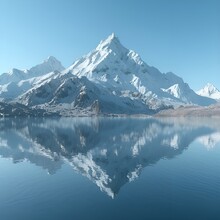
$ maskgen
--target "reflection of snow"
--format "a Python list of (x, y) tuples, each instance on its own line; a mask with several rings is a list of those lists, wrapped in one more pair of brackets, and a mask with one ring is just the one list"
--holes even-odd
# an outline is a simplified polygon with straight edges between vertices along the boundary
[(93, 159), (93, 158), (92, 154), (88, 153), (87, 155), (78, 154), (77, 156), (72, 157), (72, 159), (68, 162), (75, 168), (73, 169), (77, 170), (88, 178), (96, 184), (100, 189), (102, 191), (106, 192), (110, 197), (114, 198), (114, 193), (108, 185), (112, 180), (111, 179), (106, 173), (107, 172), (103, 171), (101, 167), (97, 165)]
[(190, 143), (200, 136), (199, 141), (210, 148), (220, 141), (220, 132), (210, 135), (213, 129), (206, 128), (207, 124), (199, 126), (199, 125), (184, 124), (182, 121), (173, 123), (172, 121), (164, 122), (151, 119), (147, 120), (131, 119), (127, 120), (117, 119), (106, 119), (92, 120), (91, 118), (85, 119), (65, 119), (54, 120), (27, 122), (21, 129), (7, 128), (3, 122), (1, 127), (4, 128), (0, 133), (0, 155), (6, 158), (12, 158), (15, 162), (28, 161), (44, 168), (52, 175), (61, 167), (64, 162), (70, 164), (73, 168), (96, 184), (100, 189), (112, 198), (116, 196), (123, 185), (136, 179), (140, 174), (144, 167), (154, 164), (162, 158), (172, 158), (180, 153), (189, 146)]
[(133, 156), (137, 156), (139, 153), (139, 152), (144, 145), (145, 147), (146, 141), (145, 137), (140, 137), (132, 148), (132, 152)]
[(25, 151), (24, 147), (20, 144), (19, 143), (18, 148), (21, 152), (25, 152)]
[(176, 133), (172, 138), (168, 138), (163, 140), (162, 143), (162, 145), (168, 146), (176, 150), (177, 149), (179, 148), (179, 137)]
[(102, 149), (101, 152), (100, 152), (102, 156), (106, 156), (107, 154), (107, 149)]
[(177, 134), (175, 134), (173, 138), (172, 138), (170, 142), (170, 146), (175, 149), (178, 149), (178, 139), (179, 139)]
[(220, 141), (220, 132), (217, 132), (209, 135), (207, 135), (197, 138), (197, 140), (207, 148), (207, 150), (213, 149)]
[(0, 147), (8, 148), (6, 147), (8, 147), (8, 143), (7, 140), (0, 138)]
[(132, 149), (132, 152), (133, 156), (137, 156), (139, 153), (139, 146), (136, 144), (135, 144)]
[(86, 146), (86, 138), (82, 135), (80, 135), (80, 142), (83, 147)]
[(141, 174), (140, 173), (142, 166), (141, 165), (139, 166), (133, 171), (128, 174), (127, 177), (129, 180), (129, 182), (133, 181), (137, 178), (139, 178), (137, 177)]

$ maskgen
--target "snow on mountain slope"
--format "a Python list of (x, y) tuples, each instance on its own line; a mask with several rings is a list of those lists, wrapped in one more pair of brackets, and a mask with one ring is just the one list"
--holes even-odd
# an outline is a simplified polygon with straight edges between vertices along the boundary
[[(107, 88), (119, 96), (124, 97), (128, 97), (132, 99), (138, 99), (147, 104), (159, 106), (163, 104), (168, 105), (192, 104), (207, 105), (214, 103), (215, 101), (197, 95), (181, 78), (170, 72), (165, 74), (161, 73), (158, 69), (149, 66), (142, 60), (138, 54), (131, 50), (126, 49), (120, 42), (118, 38), (113, 33), (105, 40), (100, 42), (96, 49), (77, 61), (63, 72), (70, 72), (79, 77), (85, 76), (90, 80), (94, 82), (99, 86)], [(176, 96), (168, 91), (170, 87), (174, 86), (175, 84), (179, 84), (179, 91), (182, 95), (180, 96)]]
[(22, 80), (29, 79), (29, 78), (41, 76), (46, 74), (47, 73), (57, 70), (57, 71), (61, 71), (65, 69), (64, 68), (61, 63), (61, 62), (56, 59), (55, 57), (51, 56), (50, 56), (40, 64), (37, 65), (28, 70), (27, 69), (23, 70), (13, 69), (7, 73), (4, 73), (0, 75), (0, 85), (8, 84), (9, 83), (14, 82), (18, 82)]
[(45, 77), (45, 79), (38, 80), (34, 87), (29, 90), (25, 93), (18, 97), (17, 101), (28, 106), (33, 106), (40, 105), (45, 108), (49, 105), (50, 106), (63, 106), (63, 108), (88, 108), (93, 111), (105, 113), (127, 113), (125, 114), (134, 113), (153, 113), (144, 104), (130, 99), (126, 97), (117, 97), (107, 90), (101, 89), (97, 87), (94, 83), (90, 81), (85, 77), (80, 78), (76, 76), (69, 72), (67, 73), (60, 73), (58, 72), (53, 74), (49, 77)]
[(65, 69), (62, 65), (60, 61), (58, 61), (55, 57), (51, 56), (49, 56), (44, 62), (40, 64), (33, 67), (28, 71), (32, 78), (33, 77), (40, 76), (53, 71), (61, 71)]
[(177, 98), (181, 98), (182, 96), (181, 90), (179, 84), (174, 84), (174, 85), (170, 87), (167, 89), (162, 89), (162, 91), (166, 92), (172, 95)]
[(220, 141), (220, 133), (218, 132), (216, 132), (214, 133), (200, 137), (197, 140), (201, 143), (209, 150), (213, 149)]
[(189, 85), (185, 83), (180, 83), (182, 84), (175, 84), (172, 86), (166, 89), (163, 89), (162, 87), (162, 91), (169, 93), (169, 94), (178, 99), (182, 101), (183, 103), (188, 104), (195, 104), (203, 106), (209, 105), (215, 103), (215, 101), (211, 99), (204, 99), (204, 97), (198, 95), (191, 89), (190, 89)]
[[(47, 77), (38, 82), (34, 87), (29, 90), (20, 97), (19, 98), (23, 104), (31, 106), (48, 103), (51, 104), (58, 104), (62, 102), (71, 103), (76, 97), (78, 95), (77, 92), (82, 94), (83, 96), (83, 88), (85, 81), (89, 83), (91, 83), (84, 77), (83, 79), (79, 79), (79, 78), (74, 76), (70, 73), (63, 74), (59, 72), (52, 74), (48, 79)], [(96, 94), (99, 91), (95, 91)]]
[(46, 74), (55, 71), (60, 71), (64, 70), (64, 68), (59, 61), (55, 58), (51, 56), (50, 56), (42, 63), (35, 66), (28, 70), (24, 70), (12, 69), (10, 72), (1, 74), (0, 77), (0, 99), (5, 101), (14, 99), (15, 98), (25, 92), (33, 86), (33, 83), (38, 81), (41, 77), (44, 78)]
[(196, 92), (198, 95), (214, 99), (216, 100), (220, 100), (220, 92), (215, 86), (210, 83), (209, 83), (206, 85), (200, 90)]

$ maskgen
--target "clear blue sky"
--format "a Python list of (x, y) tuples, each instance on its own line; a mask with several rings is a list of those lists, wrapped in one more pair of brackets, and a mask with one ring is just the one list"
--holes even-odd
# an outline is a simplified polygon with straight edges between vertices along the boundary
[(125, 46), (138, 52), (146, 63), (156, 67), (163, 72), (171, 71), (182, 77), (194, 89), (198, 89), (209, 81), (220, 88), (220, 0), (0, 0), (0, 73), (5, 72), (12, 68), (29, 68), (45, 59), (50, 55), (54, 56), (62, 62), (64, 66), (68, 67), (73, 61), (95, 48), (98, 43), (109, 35), (114, 31)]

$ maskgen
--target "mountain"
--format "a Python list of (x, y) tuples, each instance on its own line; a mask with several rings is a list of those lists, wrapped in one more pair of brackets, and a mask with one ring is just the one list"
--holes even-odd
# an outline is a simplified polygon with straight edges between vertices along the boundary
[[(65, 73), (54, 72), (46, 75), (49, 77), (40, 78), (34, 86), (20, 97), (16, 100), (23, 104), (29, 106), (41, 106), (41, 108), (48, 109), (58, 112), (63, 115), (69, 116), (70, 113), (70, 109), (81, 109), (81, 111), (86, 111), (86, 114), (90, 114), (92, 112), (98, 115), (99, 111), (110, 114), (113, 113), (129, 114), (142, 113), (154, 113), (147, 106), (142, 103), (135, 100), (132, 100), (127, 97), (119, 97), (114, 95), (106, 89), (102, 89), (92, 82), (85, 77), (78, 78), (69, 72)], [(71, 111), (74, 116), (78, 112)], [(50, 108), (52, 105), (52, 109)]]
[(204, 106), (212, 104), (216, 102), (215, 100), (197, 95), (183, 80), (172, 72), (162, 73), (157, 69), (146, 64), (137, 53), (124, 47), (116, 36), (113, 34), (103, 41), (92, 51), (85, 56), (75, 62), (65, 70), (59, 61), (53, 57), (49, 57), (46, 61), (28, 70), (14, 70), (0, 76), (0, 101), (15, 101), (33, 107), (37, 107), (59, 112), (62, 115), (75, 115), (81, 113), (87, 115), (91, 112), (98, 114), (152, 114), (162, 109), (175, 108), (181, 105), (199, 105)]
[(215, 86), (210, 83), (209, 83), (206, 85), (200, 90), (196, 92), (198, 95), (214, 99), (216, 100), (220, 100), (220, 92)]
[(23, 70), (13, 69), (7, 73), (4, 73), (0, 75), (0, 100), (5, 101), (12, 100), (18, 96), (25, 92), (32, 87), (36, 80), (37, 79), (35, 78), (40, 79), (40, 77), (44, 77), (45, 74), (55, 71), (60, 71), (64, 70), (64, 68), (61, 63), (61, 62), (56, 59), (55, 57), (51, 56), (44, 61), (42, 63), (35, 66), (28, 70), (27, 69)]
[[(112, 91), (112, 93), (116, 94), (121, 97), (128, 97), (133, 100), (138, 100), (154, 108), (157, 108), (162, 105), (176, 105), (185, 104), (208, 105), (214, 103), (215, 101), (197, 95), (181, 78), (170, 72), (164, 74), (157, 69), (146, 64), (136, 52), (127, 49), (122, 45), (114, 33), (105, 40), (100, 42), (96, 49), (77, 61), (63, 72), (70, 72), (79, 77), (86, 76), (91, 81), (102, 87), (107, 88)], [(175, 90), (176, 88), (179, 92), (168, 92), (171, 90)], [(182, 95), (176, 95), (178, 93)]]

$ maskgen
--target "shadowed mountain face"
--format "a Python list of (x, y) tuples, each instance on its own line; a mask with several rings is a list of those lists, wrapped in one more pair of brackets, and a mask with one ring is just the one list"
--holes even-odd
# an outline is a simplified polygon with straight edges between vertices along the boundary
[(66, 163), (73, 167), (76, 171), (87, 177), (99, 187), (101, 191), (106, 193), (113, 198), (119, 191), (123, 185), (133, 180), (139, 176), (143, 168), (156, 163), (163, 158), (170, 159), (182, 153), (196, 138), (208, 148), (213, 146), (214, 143), (220, 140), (220, 136), (218, 130), (218, 123), (207, 123), (206, 119), (202, 120), (191, 119), (188, 121), (165, 119), (161, 120), (134, 118), (126, 119), (112, 118), (63, 118), (61, 119), (2, 119), (0, 122), (0, 157), (11, 158), (15, 163), (27, 160), (34, 164), (41, 167), (51, 174), (55, 174), (58, 169), (61, 169), (63, 164)]

